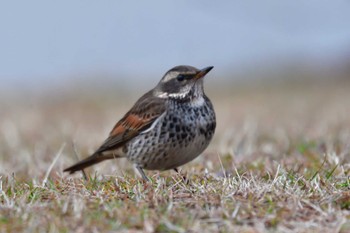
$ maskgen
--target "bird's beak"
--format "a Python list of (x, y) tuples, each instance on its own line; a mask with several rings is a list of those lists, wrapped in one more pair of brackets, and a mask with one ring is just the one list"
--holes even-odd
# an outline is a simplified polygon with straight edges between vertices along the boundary
[(214, 68), (213, 66), (209, 66), (209, 67), (204, 68), (199, 71), (195, 76), (195, 79), (199, 79), (205, 76), (210, 70)]

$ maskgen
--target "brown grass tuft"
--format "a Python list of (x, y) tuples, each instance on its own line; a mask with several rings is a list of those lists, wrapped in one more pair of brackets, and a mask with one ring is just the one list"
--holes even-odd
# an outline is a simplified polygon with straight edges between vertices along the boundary
[(350, 87), (346, 85), (320, 85), (312, 87), (277, 87), (265, 89), (232, 89), (219, 95), (214, 91), (209, 91), (217, 111), (218, 126), (214, 141), (201, 157), (182, 168), (181, 172), (187, 179), (173, 172), (147, 172), (152, 182), (144, 182), (135, 175), (131, 165), (124, 160), (106, 162), (87, 170), (88, 180), (84, 180), (81, 173), (73, 176), (62, 173), (63, 168), (76, 161), (76, 154), (83, 158), (93, 151), (104, 139), (110, 129), (134, 101), (134, 97), (124, 103), (117, 102), (110, 94), (104, 101), (93, 101), (73, 95), (60, 100), (36, 101), (16, 101), (2, 105), (0, 128), (0, 232), (114, 232), (337, 232), (350, 232), (350, 200), (349, 159), (350, 149)]

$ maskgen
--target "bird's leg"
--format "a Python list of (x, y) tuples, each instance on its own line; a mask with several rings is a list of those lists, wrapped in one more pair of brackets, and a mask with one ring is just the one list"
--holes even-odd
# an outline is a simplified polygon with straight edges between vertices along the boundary
[(174, 168), (173, 170), (180, 176), (181, 176), (183, 180), (187, 185), (189, 182), (189, 181), (186, 176), (187, 175), (181, 175), (181, 174), (178, 169), (179, 168)]
[(142, 177), (145, 181), (149, 181), (149, 179), (145, 174), (143, 170), (140, 166), (136, 165), (136, 168), (141, 175)]
[[(75, 157), (78, 163), (79, 160), (80, 161), (78, 154), (77, 149), (74, 142), (71, 144), (73, 145), (73, 149)], [(85, 181), (88, 181), (88, 178), (84, 170), (85, 169), (81, 169), (81, 171)]]

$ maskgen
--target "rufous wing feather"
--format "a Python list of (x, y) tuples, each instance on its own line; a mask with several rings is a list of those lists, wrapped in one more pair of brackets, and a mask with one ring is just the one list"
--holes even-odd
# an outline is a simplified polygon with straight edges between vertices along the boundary
[(124, 117), (115, 125), (111, 132), (109, 136), (94, 154), (89, 157), (66, 169), (64, 171), (72, 173), (76, 171), (81, 170), (87, 167), (105, 160), (107, 159), (111, 159), (119, 156), (114, 156), (110, 153), (103, 153), (103, 152), (115, 150), (121, 147), (127, 142), (149, 128), (166, 110), (164, 99), (159, 98), (153, 96), (152, 92), (148, 92), (137, 101), (130, 111), (126, 113)]

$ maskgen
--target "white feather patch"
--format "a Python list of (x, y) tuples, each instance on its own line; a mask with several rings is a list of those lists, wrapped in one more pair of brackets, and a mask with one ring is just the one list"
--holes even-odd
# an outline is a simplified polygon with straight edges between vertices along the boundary
[(158, 117), (152, 124), (149, 128), (144, 131), (143, 131), (139, 134), (143, 134), (148, 132), (152, 130), (163, 117), (165, 116), (166, 112), (166, 111)]
[(205, 103), (205, 99), (201, 96), (197, 98), (195, 98), (189, 103), (194, 107), (200, 107)]

